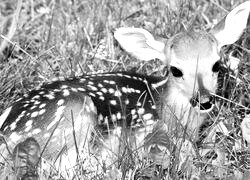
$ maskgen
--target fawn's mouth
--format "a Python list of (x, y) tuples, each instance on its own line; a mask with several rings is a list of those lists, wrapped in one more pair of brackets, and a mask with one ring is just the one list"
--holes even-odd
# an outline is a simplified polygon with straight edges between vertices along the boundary
[(213, 102), (212, 102), (208, 101), (210, 102), (201, 103), (199, 106), (200, 111), (204, 112), (208, 112), (212, 110), (214, 105)]
[(206, 113), (211, 111), (213, 109), (214, 105), (214, 100), (213, 96), (205, 96), (201, 97), (199, 99), (197, 98), (192, 98), (190, 101), (191, 105), (197, 110), (198, 110), (202, 113)]

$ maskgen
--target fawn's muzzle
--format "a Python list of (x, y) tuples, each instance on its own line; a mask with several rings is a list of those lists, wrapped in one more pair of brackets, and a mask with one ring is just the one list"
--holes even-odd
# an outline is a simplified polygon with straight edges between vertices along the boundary
[(214, 103), (214, 99), (212, 95), (210, 93), (206, 88), (204, 85), (202, 76), (199, 74), (197, 75), (198, 87), (198, 91), (195, 93), (194, 94), (190, 101), (190, 102), (193, 107), (197, 107), (199, 108), (201, 112), (204, 111), (208, 112), (212, 110), (213, 108)]
[(202, 111), (211, 111), (213, 109), (214, 103), (214, 97), (212, 95), (208, 94), (203, 94), (197, 93), (197, 95), (192, 98), (191, 98), (190, 102), (193, 107), (197, 107)]

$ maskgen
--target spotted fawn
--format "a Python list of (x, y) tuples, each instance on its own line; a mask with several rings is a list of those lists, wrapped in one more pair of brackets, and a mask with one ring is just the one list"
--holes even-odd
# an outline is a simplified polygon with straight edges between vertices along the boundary
[[(246, 27), (250, 9), (250, 2), (247, 1), (234, 9), (209, 32), (191, 30), (180, 33), (165, 41), (157, 41), (148, 31), (138, 28), (120, 28), (115, 31), (114, 36), (124, 50), (141, 60), (148, 61), (156, 58), (162, 61), (168, 68), (170, 73), (165, 77), (153, 77), (127, 72), (114, 72), (85, 75), (78, 77), (64, 79), (48, 83), (30, 92), (19, 99), (0, 116), (1, 133), (5, 143), (1, 143), (1, 152), (6, 160), (10, 157), (15, 158), (18, 147), (22, 150), (25, 143), (36, 149), (32, 154), (54, 161), (66, 161), (64, 168), (73, 167), (80, 154), (89, 153), (95, 153), (103, 160), (109, 156), (118, 157), (118, 148), (120, 141), (122, 129), (124, 128), (130, 131), (137, 145), (143, 145), (145, 136), (155, 130), (155, 124), (163, 124), (162, 129), (170, 132), (177, 127), (186, 127), (188, 133), (192, 138), (197, 139), (197, 130), (214, 106), (213, 94), (216, 92), (218, 72), (220, 68), (220, 59), (219, 52), (221, 47), (227, 44), (231, 44), (238, 40)], [(61, 159), (63, 150), (67, 151)]]

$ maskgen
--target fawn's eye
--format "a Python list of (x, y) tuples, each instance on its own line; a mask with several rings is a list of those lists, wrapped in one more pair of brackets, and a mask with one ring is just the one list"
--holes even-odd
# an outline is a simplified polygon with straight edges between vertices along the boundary
[(212, 68), (212, 71), (215, 73), (219, 72), (219, 71), (221, 67), (221, 63), (222, 62), (219, 61), (215, 62), (215, 63)]
[(171, 66), (170, 69), (174, 77), (182, 77), (183, 75), (182, 71), (179, 69), (173, 66)]

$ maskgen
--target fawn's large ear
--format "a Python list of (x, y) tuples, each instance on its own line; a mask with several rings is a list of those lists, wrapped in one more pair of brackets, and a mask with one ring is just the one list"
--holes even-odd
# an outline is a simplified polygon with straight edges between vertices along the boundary
[(125, 50), (132, 55), (138, 58), (138, 59), (148, 61), (157, 58), (163, 61), (165, 61), (165, 57), (164, 50), (165, 45), (164, 42), (159, 41), (155, 40), (153, 36), (147, 31), (143, 29), (139, 28), (119, 28), (115, 31), (114, 36), (116, 40), (117, 40), (124, 50)]
[(247, 26), (249, 18), (250, 8), (250, 1), (246, 1), (235, 8), (226, 16), (210, 31), (214, 36), (217, 40), (219, 44), (219, 48), (223, 46), (223, 45), (232, 44), (238, 40), (242, 34), (244, 30)]

